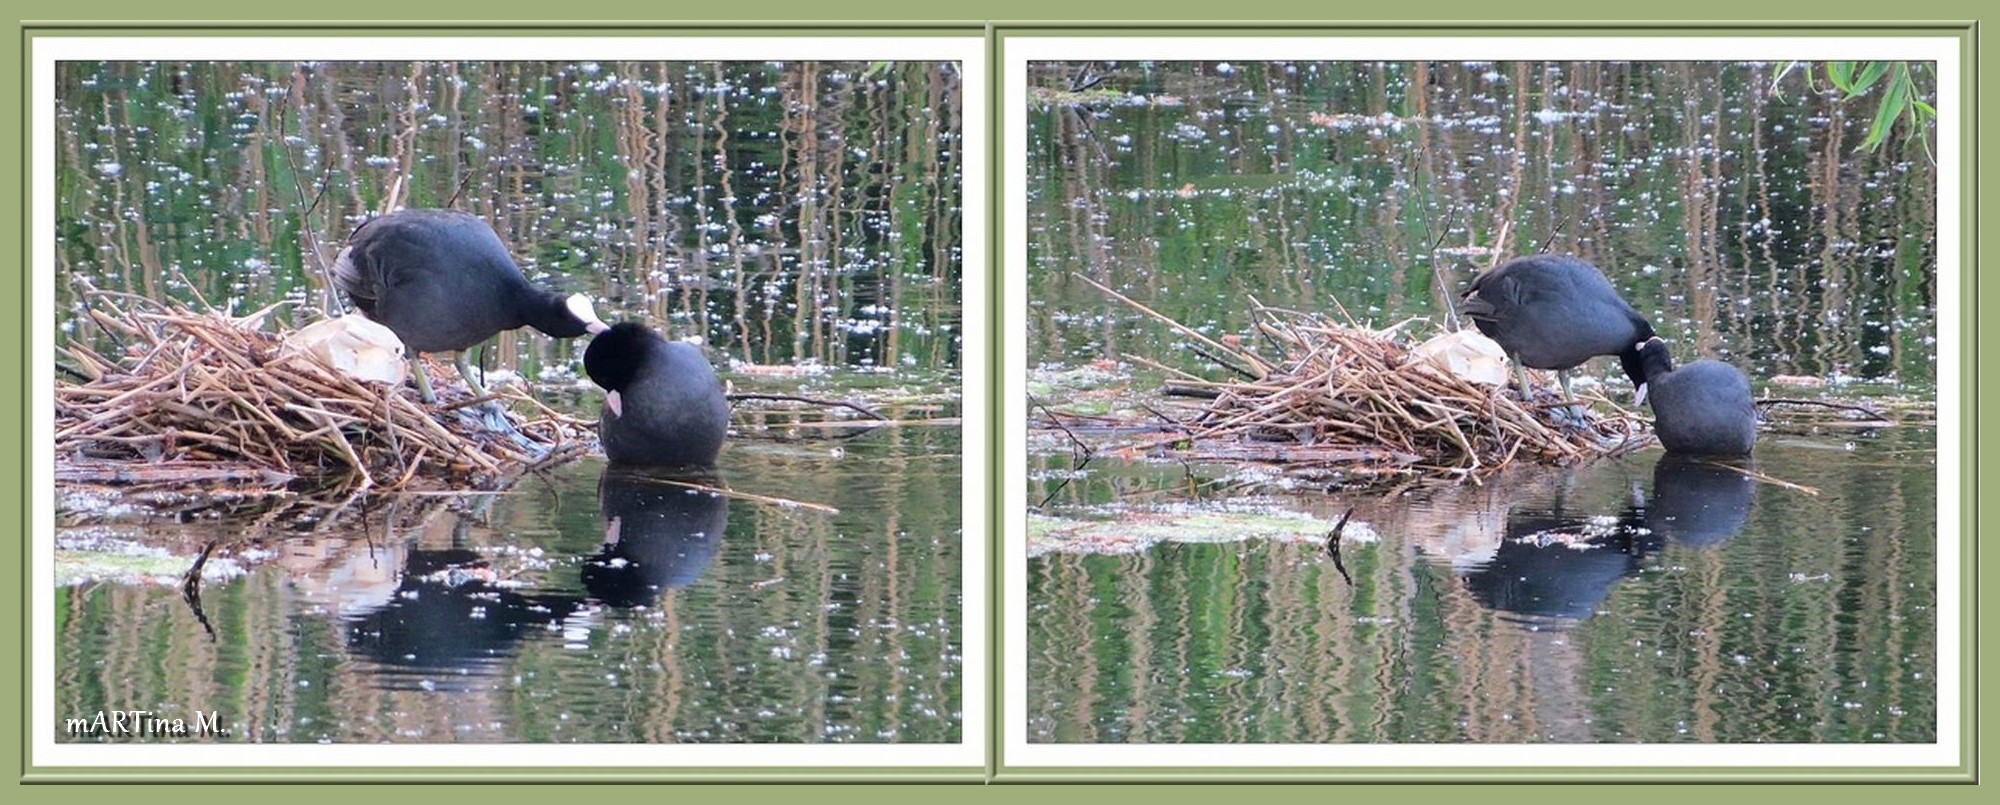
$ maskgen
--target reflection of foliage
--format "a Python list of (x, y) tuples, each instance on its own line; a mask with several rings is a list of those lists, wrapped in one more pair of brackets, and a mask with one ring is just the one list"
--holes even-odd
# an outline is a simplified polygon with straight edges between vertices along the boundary
[[(1824, 77), (1829, 85), (1850, 100), (1869, 93), (1879, 84), (1883, 86), (1875, 114), (1863, 147), (1872, 151), (1884, 143), (1897, 120), (1906, 119), (1909, 125), (1908, 132), (1929, 152), (1927, 132), (1936, 115), (1936, 108), (1924, 100), (1926, 92), (1917, 86), (1917, 74), (1929, 67), (1928, 63), (1896, 62), (1833, 61), (1824, 63)], [(1788, 62), (1782, 66), (1773, 82), (1773, 92), (1786, 76), (1797, 70), (1803, 74), (1809, 91), (1819, 91), (1812, 66), (1804, 62)]]

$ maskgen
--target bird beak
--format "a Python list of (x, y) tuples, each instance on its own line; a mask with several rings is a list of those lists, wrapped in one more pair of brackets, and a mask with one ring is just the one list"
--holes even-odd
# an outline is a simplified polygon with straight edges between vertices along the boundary
[(606, 405), (614, 417), (622, 417), (622, 399), (619, 391), (609, 391), (606, 396)]
[(1649, 383), (1641, 383), (1638, 387), (1635, 393), (1634, 406), (1643, 405), (1648, 395)]
[(587, 333), (594, 336), (610, 329), (594, 312), (594, 307), (588, 296), (578, 293), (570, 295), (566, 300), (565, 306), (575, 318), (584, 323)]

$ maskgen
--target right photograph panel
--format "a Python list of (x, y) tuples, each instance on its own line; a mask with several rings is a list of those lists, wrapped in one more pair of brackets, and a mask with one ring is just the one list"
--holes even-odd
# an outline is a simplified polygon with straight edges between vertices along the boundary
[[(1037, 744), (1938, 744), (1942, 687), (1940, 574), (1956, 575), (1956, 545), (1940, 557), (1940, 463), (1941, 346), (1940, 291), (1939, 68), (1936, 61), (1639, 60), (1099, 61), (1030, 59), (1011, 119), (1024, 127), (1025, 389), (1022, 589), (1021, 739)], [(1435, 759), (1366, 755), (1389, 765), (1442, 761)]]

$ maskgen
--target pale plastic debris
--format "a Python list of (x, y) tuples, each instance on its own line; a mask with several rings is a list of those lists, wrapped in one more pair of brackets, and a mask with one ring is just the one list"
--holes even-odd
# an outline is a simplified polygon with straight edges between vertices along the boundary
[(1495, 342), (1472, 328), (1435, 336), (1412, 351), (1413, 358), (1425, 360), (1438, 367), (1473, 382), (1502, 387), (1507, 381), (1508, 366), (1504, 350)]
[(357, 314), (350, 314), (339, 318), (323, 320), (301, 329), (286, 339), (286, 348), (313, 355), (325, 364), (353, 378), (397, 385), (405, 380), (408, 370), (404, 360), (405, 348), (399, 338), (385, 326)]

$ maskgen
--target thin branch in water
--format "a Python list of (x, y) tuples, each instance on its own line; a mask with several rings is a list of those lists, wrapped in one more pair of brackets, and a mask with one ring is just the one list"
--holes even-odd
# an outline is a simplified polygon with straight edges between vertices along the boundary
[(727, 488), (681, 480), (660, 478), (655, 480), (661, 483), (709, 493), (731, 498), (788, 508), (802, 508), (828, 514), (839, 514), (840, 510), (833, 506), (743, 492)]
[[(1192, 462), (1187, 456), (1183, 455), (1177, 458), (1182, 467), (1187, 488), (1188, 499), (1199, 500), (1201, 483), (1194, 474)], [(1192, 434), (1185, 424), (1141, 402), (1138, 406), (1165, 423), (1168, 430), (1177, 431), (1191, 438)]]
[(1718, 468), (1736, 472), (1757, 481), (1798, 491), (1810, 495), (1817, 496), (1820, 491), (1816, 488), (1785, 481), (1761, 472), (1721, 462), (1708, 461), (1702, 463)]
[(1881, 412), (1864, 406), (1818, 400), (1783, 398), (1765, 398), (1754, 401), (1755, 406), (1790, 405), (1815, 406), (1864, 414), (1874, 419), (1888, 421), (1888, 416)]
[(1351, 505), (1341, 516), (1326, 538), (1325, 549), (1330, 556), (1336, 568), (1347, 583), (1353, 587), (1353, 581), (1342, 560), (1340, 544), (1342, 533), (1354, 510)]
[(1265, 373), (1273, 371), (1276, 367), (1265, 360), (1251, 353), (1232, 349), (1173, 319), (1081, 273), (1072, 272), (1071, 275), (1102, 292), (1160, 321), (1176, 331), (1217, 352), (1235, 352), (1254, 363), (1257, 369)]
[(1038, 408), (1050, 418), (1051, 423), (1068, 437), (1072, 444), (1072, 465), (1071, 475), (1066, 476), (1037, 504), (1036, 508), (1046, 508), (1062, 490), (1070, 483), (1075, 473), (1080, 472), (1094, 459), (1095, 451), (1090, 445), (1082, 440), (1062, 422), (1059, 415), (1031, 394), (1029, 398), (1031, 406)]
[(1212, 353), (1198, 345), (1191, 344), (1187, 347), (1196, 354), (1245, 379), (1253, 381), (1261, 379), (1257, 374), (1236, 365), (1218, 355)]
[(1095, 65), (1096, 61), (1085, 61), (1078, 69), (1069, 82), (1069, 91), (1074, 92), (1081, 92), (1095, 87), (1101, 83), (1107, 78), (1109, 74), (1093, 74), (1092, 69)]
[(183, 598), (190, 608), (200, 624), (206, 631), (212, 642), (217, 640), (216, 632), (203, 610), (200, 599), (200, 585), (202, 570), (210, 556), (221, 541), (212, 539), (202, 549), (189, 569), (183, 576), (181, 588)]
[(726, 396), (729, 401), (748, 400), (790, 401), (826, 407), (846, 407), (873, 419), (887, 422), (889, 418), (867, 407), (851, 402), (836, 400), (827, 400), (796, 395), (763, 393), (733, 393)]
[(453, 193), (444, 205), (447, 208), (455, 208), (456, 204), (468, 188), (473, 175), (471, 172), (467, 172), (461, 179), (459, 185), (455, 188)]

